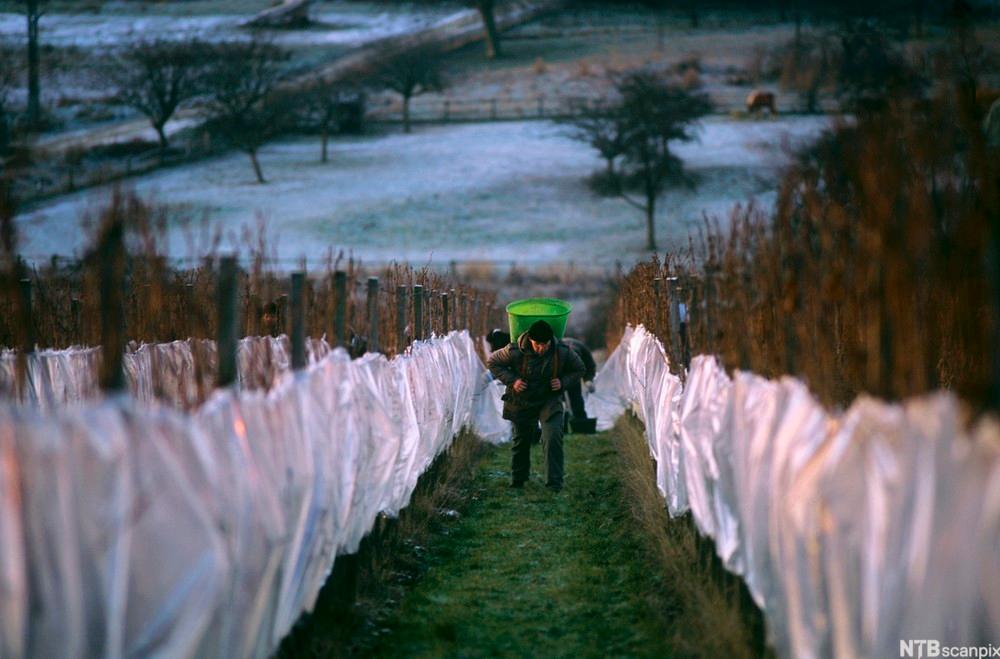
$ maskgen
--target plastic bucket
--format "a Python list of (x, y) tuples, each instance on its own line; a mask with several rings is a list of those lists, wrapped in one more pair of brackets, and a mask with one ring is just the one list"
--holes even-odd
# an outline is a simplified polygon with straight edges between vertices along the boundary
[(516, 342), (518, 337), (529, 329), (532, 324), (539, 320), (545, 320), (551, 327), (556, 337), (562, 339), (564, 335), (568, 316), (572, 309), (572, 305), (562, 300), (550, 298), (530, 298), (512, 302), (506, 306), (508, 317), (511, 339)]

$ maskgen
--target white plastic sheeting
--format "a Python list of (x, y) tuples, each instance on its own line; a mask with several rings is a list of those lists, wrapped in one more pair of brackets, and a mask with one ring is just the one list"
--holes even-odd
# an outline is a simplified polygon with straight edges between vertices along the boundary
[[(204, 392), (213, 390), (217, 359), (215, 342), (208, 340), (190, 340), (156, 344), (143, 344), (125, 353), (123, 363), (127, 386), (133, 397), (142, 402), (160, 401), (184, 409), (192, 409), (201, 399)], [(44, 350), (27, 356), (25, 381), (20, 388), (17, 384), (17, 353), (10, 350), (0, 351), (0, 391), (21, 403), (47, 410), (70, 405), (77, 405), (99, 398), (100, 348), (72, 348), (61, 350)], [(238, 388), (246, 389), (269, 388), (277, 377), (290, 369), (290, 344), (287, 336), (276, 337), (247, 337), (238, 342)], [(311, 339), (306, 343), (308, 361), (313, 364), (331, 351), (329, 345), (322, 339)]]
[(672, 517), (690, 511), (699, 530), (715, 540), (717, 552), (728, 569), (742, 576), (766, 617), (770, 639), (782, 657), (899, 657), (901, 640), (933, 639), (945, 646), (1000, 645), (1000, 427), (988, 420), (966, 431), (958, 401), (943, 393), (891, 405), (862, 396), (844, 414), (828, 414), (802, 383), (789, 377), (773, 382), (742, 371), (732, 380), (711, 356), (693, 359), (683, 390), (659, 342), (641, 327), (629, 329), (595, 381), (596, 391), (586, 403), (606, 429), (629, 405), (645, 424), (651, 453), (657, 461), (657, 483)]
[(269, 655), (302, 612), (311, 609), (337, 554), (354, 552), (381, 510), (393, 515), (407, 504), (419, 476), (463, 427), (482, 428), (498, 442), (501, 425), (483, 367), (466, 332), (414, 344), (411, 351), (392, 360), (374, 354), (352, 361), (339, 349), (299, 373), (285, 372), (270, 391), (219, 391), (192, 415), (161, 406), (146, 406), (127, 396), (48, 412), (25, 406), (0, 406), (0, 657), (261, 657)]

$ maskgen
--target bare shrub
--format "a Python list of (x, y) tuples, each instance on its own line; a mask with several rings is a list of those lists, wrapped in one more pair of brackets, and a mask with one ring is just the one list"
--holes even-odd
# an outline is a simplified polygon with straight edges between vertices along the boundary
[(158, 136), (161, 149), (167, 149), (168, 142), (164, 127), (182, 104), (194, 98), (203, 91), (206, 59), (211, 56), (211, 49), (208, 44), (195, 40), (181, 41), (157, 40), (137, 43), (114, 57), (106, 68), (110, 78), (118, 89), (119, 100), (148, 118)]
[(413, 97), (427, 93), (442, 90), (445, 85), (441, 69), (440, 54), (433, 50), (425, 49), (392, 58), (383, 65), (377, 76), (377, 81), (384, 88), (401, 95), (404, 132), (410, 132), (410, 102)]
[(288, 52), (267, 42), (255, 41), (226, 43), (213, 46), (210, 52), (211, 61), (204, 78), (208, 97), (206, 105), (210, 118), (209, 122), (211, 131), (221, 135), (235, 147), (249, 155), (258, 183), (266, 183), (257, 156), (261, 146), (283, 132), (289, 123), (292, 102), (288, 95), (278, 90), (278, 85), (284, 76), (283, 64), (288, 58)]

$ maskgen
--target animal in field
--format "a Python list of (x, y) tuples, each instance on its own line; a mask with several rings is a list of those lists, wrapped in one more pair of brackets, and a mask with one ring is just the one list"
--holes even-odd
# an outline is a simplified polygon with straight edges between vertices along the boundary
[(770, 114), (777, 114), (775, 103), (775, 96), (773, 92), (758, 90), (754, 90), (748, 96), (746, 101), (748, 114), (754, 114), (762, 110), (767, 109)]

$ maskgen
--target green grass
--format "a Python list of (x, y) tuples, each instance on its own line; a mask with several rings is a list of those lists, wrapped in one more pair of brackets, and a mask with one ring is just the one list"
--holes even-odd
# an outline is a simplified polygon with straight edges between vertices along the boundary
[(611, 434), (616, 449), (617, 474), (621, 481), (631, 520), (642, 538), (647, 560), (660, 577), (662, 585), (651, 597), (666, 626), (670, 645), (678, 657), (773, 657), (773, 652), (766, 647), (763, 617), (741, 579), (726, 570), (717, 556), (714, 544), (699, 534), (690, 514), (674, 519), (669, 518), (655, 482), (655, 465), (650, 455), (642, 424), (634, 416), (626, 415), (617, 424)]
[(464, 435), (421, 481), (410, 507), (396, 520), (377, 528), (356, 556), (338, 564), (313, 614), (305, 616), (279, 651), (278, 658), (367, 656), (390, 657), (748, 657), (765, 656), (762, 619), (739, 579), (722, 569), (710, 542), (699, 537), (689, 517), (669, 520), (655, 485), (653, 468), (640, 423), (629, 416), (608, 433), (566, 438), (566, 487), (558, 495), (544, 489), (540, 448), (533, 449), (533, 477), (522, 491), (508, 488), (510, 447), (487, 447)]
[(486, 458), (471, 491), (473, 500), (464, 517), (451, 525), (430, 545), (429, 566), (422, 580), (407, 597), (373, 653), (378, 656), (528, 656), (551, 657), (630, 656), (671, 656), (661, 618), (651, 609), (648, 594), (659, 589), (660, 577), (648, 569), (642, 542), (629, 518), (615, 469), (615, 450), (607, 435), (567, 437), (566, 487), (559, 495), (548, 492), (541, 482), (539, 448), (533, 456), (535, 474), (524, 490), (509, 490), (509, 448), (496, 449)]

